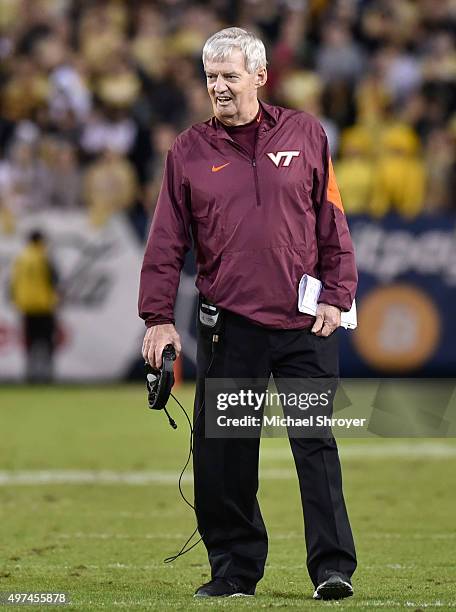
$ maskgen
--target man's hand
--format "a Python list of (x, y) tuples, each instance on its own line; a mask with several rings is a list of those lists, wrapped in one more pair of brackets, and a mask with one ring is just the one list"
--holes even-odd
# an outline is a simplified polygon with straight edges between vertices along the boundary
[(146, 362), (148, 362), (153, 368), (160, 368), (162, 364), (162, 352), (166, 345), (171, 344), (174, 346), (176, 353), (176, 357), (178, 357), (181, 351), (181, 343), (180, 338), (173, 324), (161, 324), (147, 328), (143, 343), (142, 354)]
[(311, 331), (313, 333), (318, 336), (327, 337), (334, 332), (336, 328), (340, 326), (341, 322), (341, 312), (339, 308), (325, 303), (319, 303), (317, 306), (316, 319)]

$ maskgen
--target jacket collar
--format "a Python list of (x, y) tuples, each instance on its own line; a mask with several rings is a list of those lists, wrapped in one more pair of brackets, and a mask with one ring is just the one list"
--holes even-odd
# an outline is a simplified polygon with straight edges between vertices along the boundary
[[(268, 131), (276, 125), (278, 121), (279, 108), (273, 105), (267, 104), (259, 99), (259, 104), (262, 111), (262, 118), (259, 130), (260, 132), (264, 132)], [(227, 132), (216, 118), (214, 115), (208, 122), (207, 124), (212, 134), (218, 138), (232, 140), (231, 136)]]

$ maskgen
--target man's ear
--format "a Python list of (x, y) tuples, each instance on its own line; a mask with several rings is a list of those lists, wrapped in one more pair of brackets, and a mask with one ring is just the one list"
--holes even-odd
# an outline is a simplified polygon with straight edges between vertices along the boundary
[(267, 81), (267, 71), (266, 67), (259, 69), (256, 75), (255, 80), (255, 85), (257, 88), (261, 87), (265, 85)]

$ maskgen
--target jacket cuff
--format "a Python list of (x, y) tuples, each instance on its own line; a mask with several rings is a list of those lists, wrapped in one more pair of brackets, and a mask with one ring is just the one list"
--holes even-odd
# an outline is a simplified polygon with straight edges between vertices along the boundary
[(323, 303), (337, 307), (339, 310), (347, 312), (350, 310), (353, 302), (349, 294), (341, 295), (340, 291), (336, 291), (328, 289), (322, 289), (322, 290), (318, 299), (318, 303)]
[(145, 324), (147, 328), (148, 328), (159, 325), (166, 324), (171, 324), (175, 325), (175, 320), (173, 319), (158, 319), (154, 317), (155, 318), (149, 318), (145, 320)]

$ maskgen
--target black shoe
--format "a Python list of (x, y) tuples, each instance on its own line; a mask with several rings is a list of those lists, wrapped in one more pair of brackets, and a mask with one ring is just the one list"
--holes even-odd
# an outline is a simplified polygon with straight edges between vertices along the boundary
[(193, 597), (225, 597), (248, 596), (253, 596), (255, 592), (255, 586), (247, 589), (242, 586), (234, 580), (222, 578), (216, 578), (198, 588)]
[(338, 572), (333, 572), (330, 571), (326, 572), (329, 577), (319, 584), (314, 593), (313, 598), (317, 600), (336, 600), (346, 598), (353, 595), (353, 588), (348, 578), (344, 575)]

